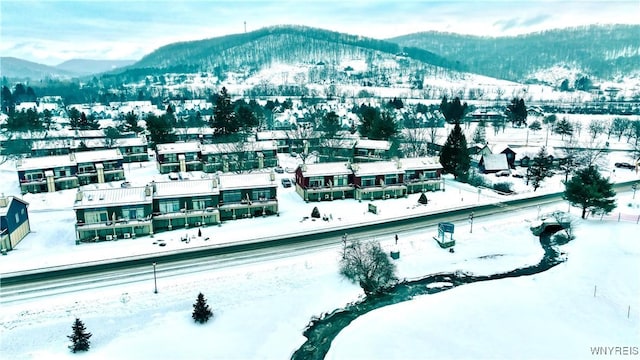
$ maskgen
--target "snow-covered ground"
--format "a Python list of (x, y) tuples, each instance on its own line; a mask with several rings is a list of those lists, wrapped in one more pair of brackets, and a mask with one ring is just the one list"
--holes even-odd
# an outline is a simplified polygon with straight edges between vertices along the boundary
[[(7, 359), (56, 359), (75, 358), (66, 348), (73, 318), (80, 317), (93, 334), (91, 351), (83, 356), (93, 359), (209, 359), (287, 359), (306, 339), (301, 335), (310, 318), (346, 305), (362, 296), (361, 289), (338, 275), (339, 239), (336, 248), (172, 277), (163, 274), (159, 263), (158, 294), (154, 294), (150, 267), (148, 281), (63, 294), (20, 302), (4, 302), (0, 308), (0, 354)], [(640, 329), (640, 243), (635, 235), (640, 224), (592, 220), (577, 220), (576, 240), (562, 247), (569, 260), (547, 272), (533, 276), (468, 285), (371, 312), (358, 319), (338, 336), (327, 358), (336, 359), (481, 358), (588, 358), (591, 346), (637, 346)], [(75, 245), (72, 207), (75, 190), (26, 195), (33, 231), (9, 255), (0, 257), (0, 273), (213, 244), (244, 239), (353, 224), (416, 213), (505, 200), (490, 190), (478, 190), (448, 179), (445, 192), (428, 193), (429, 205), (419, 207), (416, 194), (403, 199), (373, 201), (381, 211), (377, 216), (366, 211), (368, 203), (351, 200), (305, 204), (292, 189), (279, 187), (280, 216), (231, 221), (203, 229), (203, 236), (186, 243), (179, 238), (195, 235), (195, 230), (178, 230), (132, 240)], [(502, 217), (476, 218), (472, 234), (465, 218), (456, 222), (456, 253), (445, 252), (431, 239), (436, 230), (400, 234), (400, 259), (396, 260), (399, 278), (414, 278), (436, 272), (462, 270), (480, 274), (490, 274), (536, 263), (543, 254), (536, 238), (529, 232), (528, 225), (542, 213), (568, 209), (566, 204), (527, 211), (516, 211)], [(199, 291), (205, 294), (216, 316), (205, 325), (196, 325), (191, 318), (192, 305)], [(125, 167), (126, 177), (134, 184), (160, 178), (153, 162)], [(15, 170), (9, 161), (0, 167), (0, 190), (8, 195), (20, 195)], [(640, 215), (640, 194), (620, 193), (616, 212)], [(633, 171), (620, 169), (609, 174), (614, 181), (639, 180), (639, 175)], [(547, 181), (538, 192), (562, 191), (561, 175)], [(302, 221), (316, 205), (332, 221)], [(522, 179), (509, 178), (521, 197), (531, 192)], [(387, 250), (393, 246), (392, 236), (378, 239)], [(282, 167), (293, 167), (295, 159), (284, 156)], [(624, 155), (609, 153), (609, 162)], [(166, 240), (166, 248), (154, 244), (160, 239)]]

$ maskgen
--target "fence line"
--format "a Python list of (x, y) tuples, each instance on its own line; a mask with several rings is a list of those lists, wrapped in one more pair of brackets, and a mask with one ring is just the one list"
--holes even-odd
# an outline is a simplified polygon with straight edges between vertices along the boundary
[(640, 215), (636, 214), (626, 214), (621, 212), (610, 214), (596, 214), (591, 212), (587, 215), (586, 219), (597, 219), (601, 221), (614, 221), (619, 222), (624, 221), (633, 222), (637, 224), (640, 223)]

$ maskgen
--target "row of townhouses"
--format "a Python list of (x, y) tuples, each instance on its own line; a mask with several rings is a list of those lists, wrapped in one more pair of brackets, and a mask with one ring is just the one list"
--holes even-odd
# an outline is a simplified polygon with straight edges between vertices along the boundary
[(444, 190), (444, 181), (442, 177), (442, 166), (436, 157), (421, 157), (419, 158), (405, 158), (396, 160), (361, 163), (339, 162), (304, 164), (298, 167), (295, 172), (296, 192), (306, 201), (330, 201), (336, 199), (354, 198), (358, 200), (367, 200), (397, 198), (418, 192)]
[[(302, 146), (293, 148), (289, 145), (284, 146), (281, 140), (271, 138), (270, 140), (265, 140), (229, 143), (202, 143), (198, 141), (193, 141), (164, 144), (158, 144), (156, 148), (156, 155), (158, 169), (161, 174), (180, 171), (196, 171), (215, 172), (244, 171), (269, 167), (274, 167), (278, 165), (277, 154), (284, 150), (296, 153), (291, 149), (296, 149), (302, 152), (310, 152), (309, 142), (301, 142)], [(314, 146), (321, 161), (333, 161), (340, 160), (358, 162), (380, 161), (388, 158), (390, 146), (389, 141), (358, 139), (343, 139), (334, 141), (328, 140)]]
[(19, 159), (16, 165), (20, 186), (22, 194), (28, 193), (53, 192), (65, 189), (75, 188), (79, 186), (95, 183), (103, 183), (112, 181), (125, 180), (123, 165), (123, 156), (118, 149), (80, 152), (60, 155)]
[[(35, 157), (59, 155), (65, 155), (75, 152), (112, 149), (119, 149), (123, 157), (124, 163), (147, 161), (149, 160), (148, 151), (148, 143), (146, 137), (142, 136), (136, 136), (132, 133), (126, 134), (122, 138), (112, 139), (107, 138), (103, 130), (71, 130), (63, 129), (37, 132), (13, 133), (4, 133), (0, 134), (0, 144), (2, 144), (2, 148), (16, 147), (22, 149), (22, 153)], [(14, 144), (19, 142), (19, 147)]]
[[(77, 194), (74, 209), (76, 213), (76, 234), (78, 242), (110, 240), (148, 235), (162, 231), (219, 224), (224, 221), (242, 218), (278, 214), (277, 186), (274, 172), (255, 172), (255, 173), (215, 175), (210, 179), (158, 182), (154, 182), (142, 187), (134, 187), (79, 190)], [(356, 164), (348, 162), (301, 164), (295, 171), (296, 192), (306, 201), (327, 201), (349, 198), (367, 200), (397, 198), (418, 192), (444, 190), (444, 182), (441, 176), (442, 167), (435, 158), (424, 157)]]
[(182, 181), (154, 182), (142, 187), (137, 187), (79, 190), (76, 196), (74, 207), (76, 215), (76, 242), (113, 240), (153, 234), (160, 231), (219, 224), (223, 221), (249, 217), (278, 214), (277, 187), (274, 173), (261, 172), (250, 174), (217, 175), (211, 179)]
[(170, 172), (189, 171), (203, 171), (207, 173), (245, 171), (278, 166), (277, 150), (275, 143), (271, 141), (262, 141), (227, 143), (203, 144), (197, 141), (180, 143), (157, 144), (156, 153), (157, 166), (160, 173), (165, 174)]

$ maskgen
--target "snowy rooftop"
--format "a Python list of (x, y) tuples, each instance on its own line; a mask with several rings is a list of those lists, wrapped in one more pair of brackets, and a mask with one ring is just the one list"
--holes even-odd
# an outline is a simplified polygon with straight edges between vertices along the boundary
[(271, 150), (275, 151), (277, 148), (277, 144), (272, 141), (258, 141), (254, 142), (245, 142), (241, 143), (237, 142), (230, 143), (226, 143), (206, 144), (201, 146), (201, 150), (202, 154), (223, 154), (241, 152), (245, 152)]
[(200, 142), (185, 142), (183, 143), (178, 143), (158, 144), (156, 148), (157, 153), (160, 154), (183, 153), (194, 152), (199, 152), (201, 148)]
[(179, 128), (175, 129), (176, 134), (180, 134), (199, 135), (206, 135), (204, 134), (210, 135), (214, 134), (215, 130), (215, 129), (208, 127), (198, 127), (196, 128)]
[(257, 132), (256, 135), (256, 139), (259, 140), (283, 140), (288, 139), (288, 136), (286, 132), (281, 130), (275, 130), (273, 131), (267, 131)]
[(147, 141), (145, 138), (141, 137), (134, 137), (132, 138), (122, 138), (116, 139), (114, 146), (122, 147), (127, 146), (142, 146), (147, 145)]
[(272, 187), (276, 187), (275, 177), (273, 181), (271, 173), (250, 173), (247, 174), (219, 175), (219, 186), (222, 191), (236, 189), (250, 189)]
[(186, 196), (193, 196), (212, 195), (219, 194), (219, 189), (215, 186), (215, 182), (210, 179), (204, 179), (202, 180), (188, 180), (164, 182), (156, 182), (151, 185), (155, 187), (155, 193), (154, 198), (172, 198)]
[(25, 201), (12, 196), (9, 196), (5, 197), (4, 194), (0, 195), (0, 198), (4, 198), (6, 202), (6, 206), (2, 206), (2, 202), (0, 202), (0, 216), (2, 216), (6, 215), (13, 201), (21, 201), (27, 205), (29, 204)]
[(89, 151), (77, 152), (73, 154), (77, 163), (89, 163), (105, 161), (110, 160), (121, 160), (123, 157), (118, 149), (107, 149), (105, 150)]
[(430, 169), (428, 170), (442, 169), (442, 165), (439, 162), (438, 157), (418, 157), (416, 158), (404, 158), (399, 160), (401, 164), (402, 169), (407, 170), (415, 170)]
[(37, 157), (25, 158), (18, 161), (16, 167), (18, 171), (25, 170), (47, 169), (51, 168), (69, 166), (75, 165), (75, 161), (72, 161), (70, 155), (57, 155), (53, 156)]
[(484, 162), (484, 166), (486, 170), (508, 170), (509, 168), (508, 162), (505, 154), (500, 153), (498, 154), (488, 154), (483, 156)]
[(398, 162), (394, 161), (377, 161), (379, 162), (361, 163), (353, 164), (352, 166), (354, 175), (358, 177), (365, 176), (375, 175), (394, 174), (399, 174), (404, 173), (404, 169), (398, 166)]
[(353, 149), (356, 143), (356, 139), (343, 138), (341, 139), (323, 139), (323, 146), (332, 148), (337, 149)]
[(391, 145), (392, 144), (388, 141), (384, 140), (377, 140), (361, 139), (357, 141), (355, 146), (356, 148), (367, 149), (389, 150)]
[(109, 188), (90, 190), (79, 190), (74, 205), (74, 209), (81, 208), (96, 208), (111, 207), (125, 205), (150, 204), (152, 200), (151, 196), (146, 196), (145, 191), (145, 187), (132, 187), (128, 188)]
[(302, 173), (304, 177), (319, 176), (342, 175), (348, 175), (352, 173), (348, 162), (331, 162), (327, 163), (306, 164), (303, 169)]

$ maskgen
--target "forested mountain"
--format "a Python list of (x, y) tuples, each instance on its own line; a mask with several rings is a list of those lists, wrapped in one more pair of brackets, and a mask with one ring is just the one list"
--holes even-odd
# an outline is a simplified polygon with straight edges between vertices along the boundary
[(562, 66), (576, 68), (584, 75), (600, 79), (612, 79), (640, 72), (640, 25), (601, 25), (552, 30), (510, 37), (485, 37), (435, 32), (421, 32), (388, 39), (406, 47), (415, 47), (427, 50), (454, 61), (458, 61), (464, 64), (469, 72), (520, 82), (535, 80), (533, 75), (538, 71), (548, 69), (554, 66)]
[(51, 66), (45, 65), (11, 57), (0, 57), (0, 74), (4, 77), (18, 80), (29, 79), (60, 78), (72, 78), (75, 74), (71, 72)]
[(459, 65), (429, 51), (399, 45), (391, 42), (313, 28), (298, 26), (274, 26), (251, 32), (195, 41), (175, 43), (160, 48), (144, 57), (138, 62), (128, 67), (126, 71), (130, 75), (134, 74), (155, 75), (169, 72), (184, 73), (211, 72), (217, 74), (228, 71), (256, 71), (275, 63), (298, 64), (326, 64), (335, 65), (346, 59), (365, 59), (372, 64), (377, 57), (386, 56), (401, 56), (424, 64), (454, 69), (461, 69)]
[(102, 60), (80, 59), (71, 59), (55, 66), (55, 68), (63, 70), (78, 75), (83, 75), (96, 74), (112, 70), (133, 64), (136, 60)]

